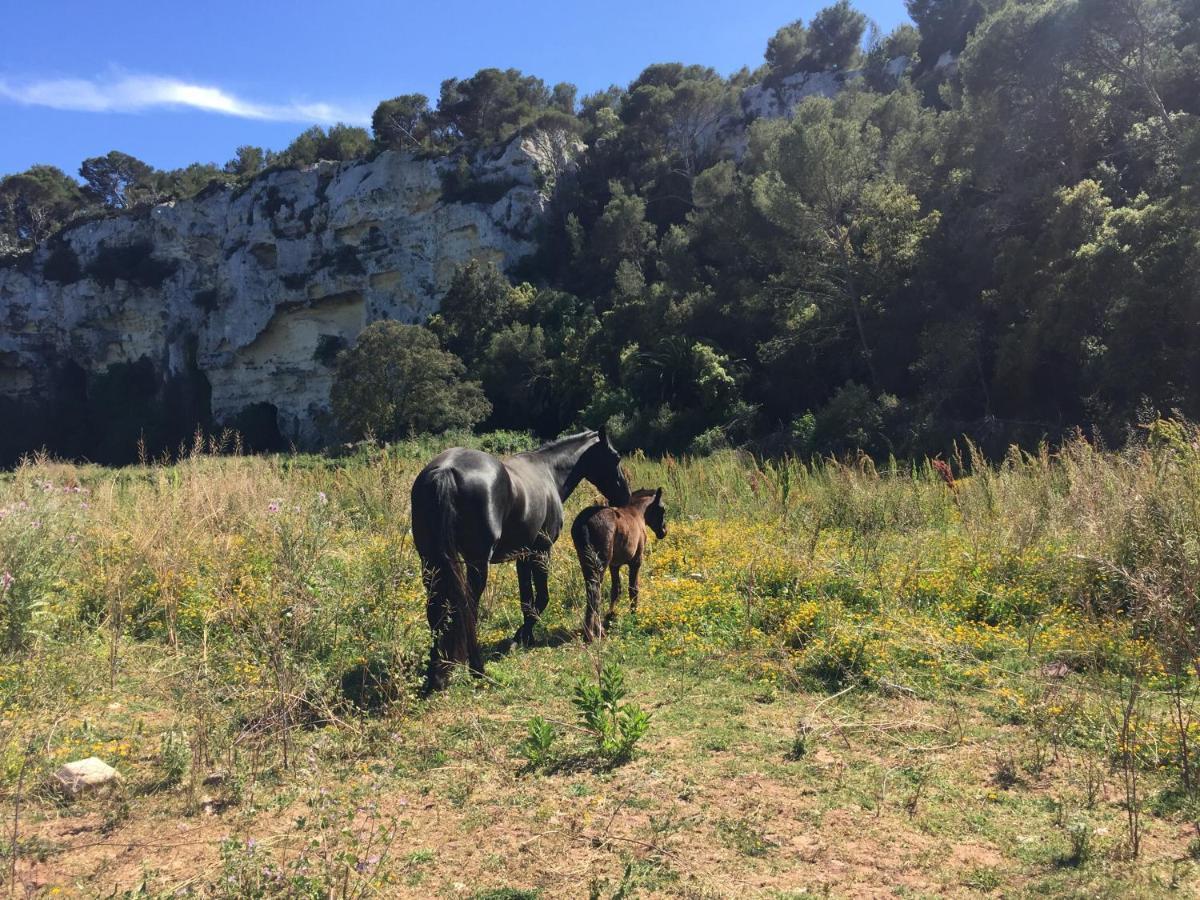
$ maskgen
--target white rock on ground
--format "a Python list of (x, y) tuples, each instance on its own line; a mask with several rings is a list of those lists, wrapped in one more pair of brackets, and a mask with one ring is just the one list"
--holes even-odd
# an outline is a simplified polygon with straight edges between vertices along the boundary
[(115, 769), (96, 757), (84, 759), (68, 763), (60, 767), (52, 776), (53, 780), (61, 790), (70, 795), (75, 796), (113, 782), (120, 780), (120, 775)]

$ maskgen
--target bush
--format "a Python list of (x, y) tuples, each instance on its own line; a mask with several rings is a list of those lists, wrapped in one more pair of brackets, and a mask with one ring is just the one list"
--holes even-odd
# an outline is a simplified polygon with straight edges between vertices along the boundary
[(648, 730), (650, 717), (639, 705), (620, 702), (627, 694), (622, 669), (609, 663), (601, 671), (597, 683), (581, 681), (576, 685), (573, 703), (579, 711), (582, 726), (593, 738), (596, 753), (600, 759), (613, 764), (625, 762), (632, 757), (636, 745)]
[(547, 768), (552, 764), (554, 756), (554, 745), (558, 734), (553, 725), (540, 716), (535, 716), (528, 723), (526, 737), (517, 749), (526, 761), (526, 768), (531, 771)]
[(334, 415), (351, 438), (358, 439), (371, 435), (386, 440), (428, 433), (439, 433), (455, 428), (470, 428), (488, 415), (491, 409), (478, 382), (462, 380), (466, 369), (459, 358), (441, 349), (436, 336), (424, 327), (383, 320), (370, 325), (360, 334), (354, 347), (340, 355), (331, 396)]

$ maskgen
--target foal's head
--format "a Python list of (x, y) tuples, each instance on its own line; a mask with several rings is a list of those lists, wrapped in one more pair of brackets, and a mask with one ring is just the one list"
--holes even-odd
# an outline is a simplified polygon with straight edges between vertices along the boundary
[(644, 511), (644, 518), (647, 525), (659, 539), (665, 538), (667, 531), (665, 523), (665, 508), (662, 502), (663, 489), (659, 487), (654, 492), (653, 499)]
[(606, 429), (602, 428), (598, 433), (598, 441), (587, 450), (580, 459), (579, 463), (583, 477), (599, 489), (609, 502), (616, 505), (625, 505), (630, 501), (631, 495), (628, 483), (620, 464), (620, 456), (613, 446), (607, 435)]

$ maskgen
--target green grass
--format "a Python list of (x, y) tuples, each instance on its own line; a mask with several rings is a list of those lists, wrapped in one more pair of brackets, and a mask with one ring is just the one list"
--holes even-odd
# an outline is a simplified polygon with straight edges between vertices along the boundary
[[(758, 463), (729, 452), (703, 460), (629, 460), (635, 486), (666, 486), (669, 538), (651, 545), (638, 617), (623, 615), (601, 645), (580, 643), (583, 586), (568, 547), (554, 554), (551, 605), (532, 650), (506, 649), (519, 618), (512, 567), (494, 568), (482, 606), (481, 635), (490, 652), (486, 679), (456, 673), (449, 692), (424, 701), (416, 695), (427, 642), (419, 567), (408, 538), (408, 485), (433, 444), (416, 443), (341, 459), (192, 457), (176, 465), (107, 470), (38, 462), (0, 481), (0, 570), (14, 573), (0, 608), (8, 648), (0, 662), (0, 785), (9, 861), (15, 821), (19, 884), (77, 894), (248, 896), (406, 895), (419, 896), (790, 896), (799, 892), (845, 894), (862, 885), (913, 897), (941, 894), (1150, 896), (1197, 889), (1196, 818), (1193, 731), (1188, 608), (1168, 602), (1195, 583), (1200, 464), (1186, 427), (1166, 424), (1161, 438), (1117, 456), (1074, 444), (1056, 456), (1013, 457), (996, 468), (968, 462), (952, 487), (927, 468)], [(608, 666), (624, 674), (627, 702), (649, 713), (649, 729), (625, 752), (582, 719), (575, 689)], [(122, 771), (122, 787), (68, 802), (44, 787), (56, 764), (97, 754)], [(370, 671), (380, 696), (356, 706), (342, 697), (343, 674)], [(545, 760), (529, 764), (529, 722), (539, 717), (553, 729)], [(1138, 814), (1139, 854), (1131, 855), (1130, 801)], [(570, 500), (568, 516), (593, 499), (586, 487)]]

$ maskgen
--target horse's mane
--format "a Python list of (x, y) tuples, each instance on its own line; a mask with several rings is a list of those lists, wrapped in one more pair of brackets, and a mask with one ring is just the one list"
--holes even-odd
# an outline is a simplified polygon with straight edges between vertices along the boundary
[(562, 446), (577, 442), (581, 439), (587, 437), (597, 434), (595, 430), (588, 430), (571, 435), (561, 437), (546, 443), (536, 448), (533, 452), (537, 452), (557, 449)]

